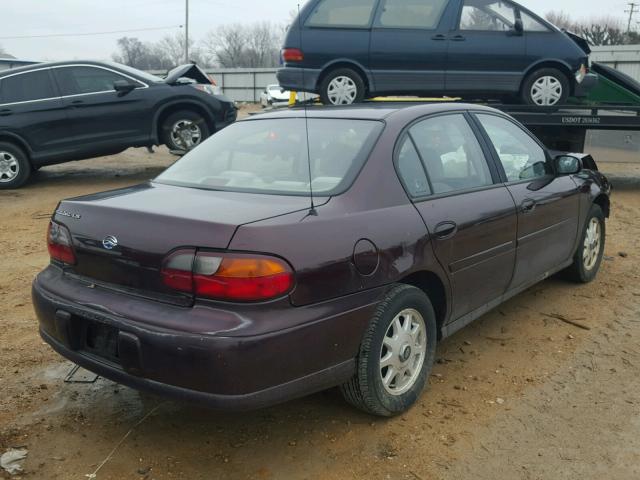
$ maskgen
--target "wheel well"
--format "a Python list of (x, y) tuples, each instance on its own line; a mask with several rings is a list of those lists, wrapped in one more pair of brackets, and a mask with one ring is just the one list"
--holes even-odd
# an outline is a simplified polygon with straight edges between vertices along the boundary
[(439, 277), (431, 271), (420, 271), (412, 274), (402, 279), (400, 283), (411, 285), (420, 289), (428, 296), (433, 306), (435, 312), (438, 329), (438, 339), (441, 335), (441, 330), (445, 320), (447, 311), (447, 299), (444, 285)]
[(190, 111), (200, 115), (205, 119), (211, 135), (215, 132), (215, 125), (209, 113), (202, 107), (195, 104), (190, 103), (188, 104), (179, 104), (171, 105), (161, 112), (156, 125), (156, 130), (157, 140), (159, 144), (163, 142), (163, 125), (166, 119), (172, 114), (179, 111)]
[(356, 64), (348, 62), (339, 62), (331, 65), (326, 68), (320, 75), (316, 86), (317, 91), (327, 75), (336, 70), (342, 68), (347, 68), (351, 69), (355, 71), (359, 74), (363, 81), (365, 86), (365, 91), (369, 93), (369, 83), (368, 78), (366, 74), (363, 69)]
[(0, 142), (9, 143), (21, 149), (25, 154), (31, 164), (30, 151), (28, 145), (22, 140), (13, 136), (4, 135), (0, 134)]
[(561, 71), (566, 77), (569, 83), (570, 89), (570, 95), (574, 94), (574, 82), (572, 82), (572, 73), (567, 66), (559, 62), (553, 61), (546, 61), (536, 65), (532, 68), (531, 68), (524, 78), (521, 84), (520, 90), (522, 91), (525, 83), (530, 76), (537, 71), (541, 69), (548, 68), (553, 68)]
[(599, 205), (602, 210), (606, 218), (609, 218), (610, 214), (610, 202), (609, 198), (605, 195), (601, 194), (594, 200), (594, 204)]

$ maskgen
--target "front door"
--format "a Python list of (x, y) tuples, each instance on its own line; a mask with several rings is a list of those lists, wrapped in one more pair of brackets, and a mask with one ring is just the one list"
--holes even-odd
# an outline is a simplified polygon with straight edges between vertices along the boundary
[(518, 125), (503, 117), (490, 114), (476, 114), (479, 122), (487, 133), (503, 171), (504, 179), (518, 209), (517, 258), (512, 287), (516, 288), (537, 280), (567, 263), (573, 256), (579, 225), (579, 188), (570, 176), (555, 176), (544, 148)]
[[(108, 146), (119, 144), (126, 146), (139, 142), (143, 145), (151, 136), (150, 101), (146, 92), (146, 86), (138, 81), (106, 68), (86, 65), (56, 67), (52, 69), (63, 96), (64, 105), (67, 109), (71, 128), (78, 146), (89, 145), (93, 148), (99, 148), (102, 144)], [(118, 79), (137, 84), (139, 87), (124, 95), (115, 91), (114, 84)]]
[(422, 92), (434, 92), (441, 94), (444, 87), (447, 51), (447, 32), (449, 28), (446, 18), (447, 0), (381, 0), (374, 22), (371, 36), (369, 64), (375, 91), (379, 93)]
[(413, 126), (408, 133), (427, 172), (429, 194), (414, 202), (431, 236), (434, 253), (449, 277), (453, 292), (452, 321), (457, 319), (500, 297), (506, 290), (511, 280), (515, 263), (516, 221), (515, 205), (508, 191), (499, 181), (497, 172), (487, 160), (486, 149), (482, 148), (465, 114), (460, 113), (427, 118)]
[(516, 32), (514, 27), (518, 13), (515, 5), (503, 0), (462, 0), (456, 27), (450, 32), (446, 79), (446, 91), (451, 94), (506, 92), (518, 93), (524, 72), (528, 65), (525, 39), (521, 32)]

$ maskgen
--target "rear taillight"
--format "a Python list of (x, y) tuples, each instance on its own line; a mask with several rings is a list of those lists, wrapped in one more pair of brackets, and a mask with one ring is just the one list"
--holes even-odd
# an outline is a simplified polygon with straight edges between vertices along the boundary
[(48, 249), (51, 259), (57, 260), (67, 264), (73, 265), (76, 263), (76, 259), (72, 244), (72, 239), (69, 230), (64, 226), (51, 221), (48, 228), (47, 239)]
[(216, 253), (200, 251), (196, 254), (193, 250), (179, 250), (166, 257), (162, 270), (163, 283), (171, 289), (193, 294), (200, 297), (229, 301), (264, 301), (284, 295), (290, 291), (294, 284), (294, 275), (289, 265), (279, 258), (261, 255)]
[(304, 55), (301, 49), (295, 48), (286, 48), (282, 50), (282, 58), (285, 63), (296, 62), (302, 62), (304, 59)]

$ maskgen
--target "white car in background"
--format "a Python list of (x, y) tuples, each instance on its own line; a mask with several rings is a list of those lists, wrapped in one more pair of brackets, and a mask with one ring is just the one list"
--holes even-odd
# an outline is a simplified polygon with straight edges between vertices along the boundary
[(287, 90), (283, 90), (279, 85), (276, 84), (267, 86), (261, 94), (260, 102), (263, 108), (266, 108), (271, 106), (275, 107), (282, 106), (287, 106), (289, 102), (291, 92)]

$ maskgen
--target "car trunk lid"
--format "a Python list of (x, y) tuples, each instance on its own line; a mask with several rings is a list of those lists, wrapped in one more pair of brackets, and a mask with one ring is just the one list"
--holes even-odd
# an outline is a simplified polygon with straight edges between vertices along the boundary
[(193, 299), (189, 295), (176, 293), (165, 287), (160, 274), (163, 261), (171, 251), (186, 248), (201, 248), (223, 250), (227, 248), (238, 226), (308, 208), (310, 199), (303, 197), (264, 195), (204, 190), (152, 183), (63, 201), (53, 217), (56, 222), (64, 225), (70, 230), (77, 261), (76, 265), (65, 268), (68, 273), (95, 285), (182, 305), (191, 304)]

